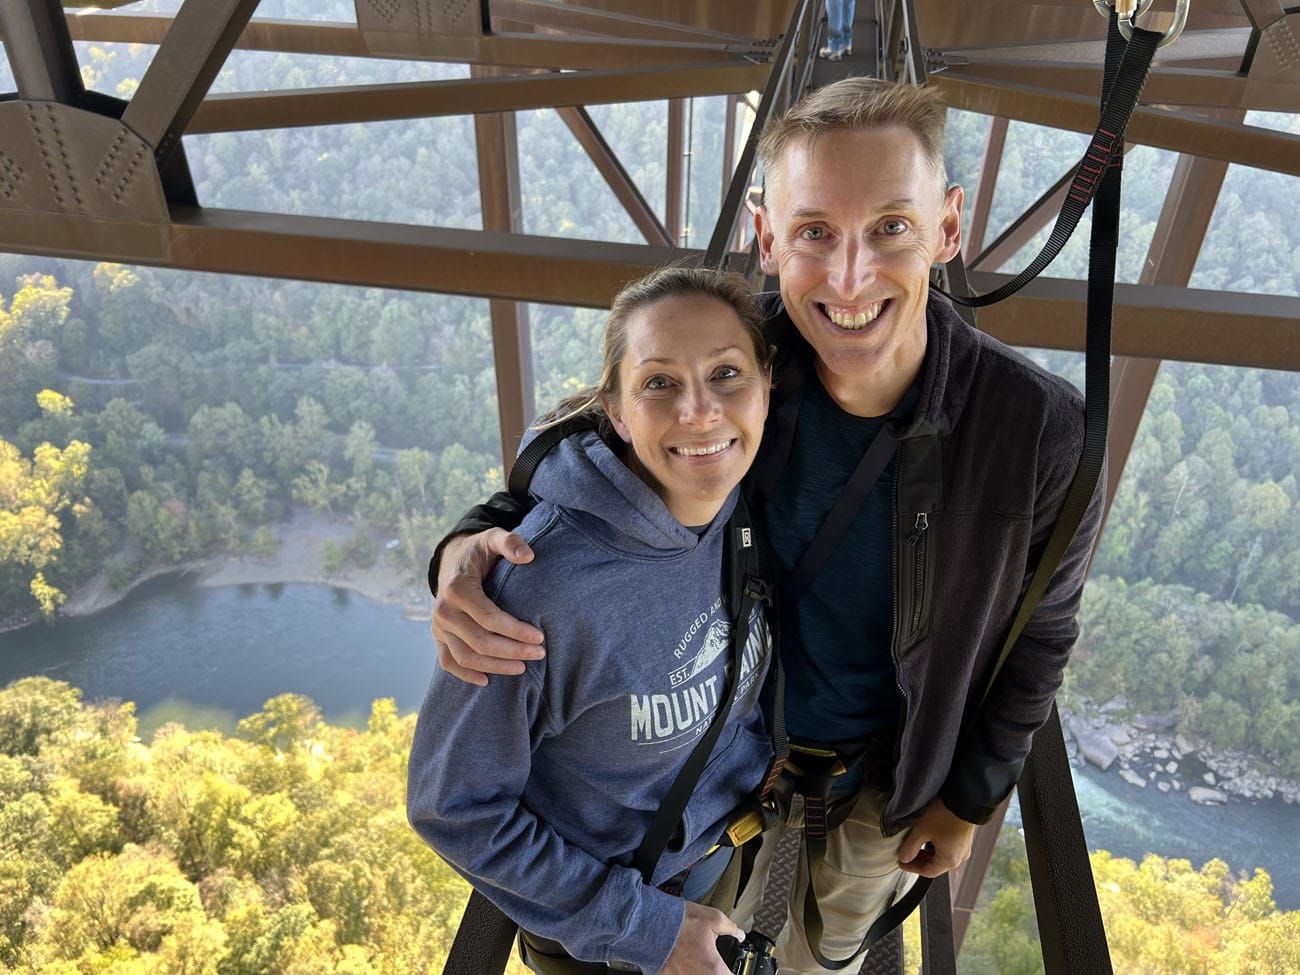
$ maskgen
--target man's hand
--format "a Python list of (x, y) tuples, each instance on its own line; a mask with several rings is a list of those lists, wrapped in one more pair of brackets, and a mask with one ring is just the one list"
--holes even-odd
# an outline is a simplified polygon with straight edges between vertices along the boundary
[(542, 632), (502, 611), (485, 596), (483, 583), (498, 559), (503, 557), (517, 565), (532, 561), (533, 551), (519, 535), (494, 528), (476, 534), (453, 539), (445, 547), (438, 577), (438, 593), (432, 620), (432, 632), (437, 644), (437, 660), (442, 669), (463, 681), (484, 686), (488, 683), (487, 674), (517, 675), (523, 673), (525, 660), (540, 659), (545, 655)]
[(949, 810), (937, 797), (927, 806), (920, 819), (913, 825), (901, 844), (898, 854), (901, 870), (927, 877), (937, 877), (955, 868), (967, 860), (970, 856), (975, 825), (959, 818)]
[(717, 950), (716, 939), (726, 934), (743, 940), (744, 932), (720, 911), (689, 901), (685, 905), (685, 916), (673, 949), (659, 975), (729, 975)]

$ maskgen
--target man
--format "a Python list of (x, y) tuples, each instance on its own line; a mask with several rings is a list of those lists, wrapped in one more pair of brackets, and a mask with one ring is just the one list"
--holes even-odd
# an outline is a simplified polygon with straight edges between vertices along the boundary
[[(929, 272), (959, 253), (963, 190), (947, 186), (943, 164), (944, 107), (927, 90), (854, 77), (814, 91), (766, 129), (760, 147), (767, 192), (755, 219), (763, 270), (779, 278), (780, 296), (770, 302), (768, 335), (777, 347), (776, 378), (764, 447), (750, 481), (786, 579), (781, 591), (786, 724), (793, 742), (833, 752), (850, 768), (831, 785), (832, 828), (814, 889), (825, 927), (819, 952), (836, 960), (854, 953), (871, 922), (916, 875), (939, 876), (968, 858), (973, 834), (1016, 784), (1034, 732), (1046, 718), (1077, 630), (1075, 619), (1092, 541), (1099, 525), (1101, 492), (982, 706), (979, 699), (1018, 603), (1069, 487), (1083, 443), (1083, 403), (1072, 387), (964, 323), (943, 298), (929, 294)], [(443, 667), (468, 680), (518, 672), (521, 660), (541, 654), (540, 635), (486, 604), (476, 586), (496, 556), (525, 562), (532, 554), (501, 528), (449, 544), (442, 561), (434, 630)], [(898, 441), (887, 465), (809, 580), (798, 568), (867, 449), (883, 427)], [(802, 867), (790, 899), (794, 908), (777, 946), (783, 972), (823, 974), (802, 929)], [(733, 918), (744, 928), (753, 916), (777, 831), (769, 832)], [(518, 523), (496, 499), (462, 523), (461, 529)], [(799, 826), (801, 802), (791, 798), (788, 776), (781, 806), (791, 826)]]

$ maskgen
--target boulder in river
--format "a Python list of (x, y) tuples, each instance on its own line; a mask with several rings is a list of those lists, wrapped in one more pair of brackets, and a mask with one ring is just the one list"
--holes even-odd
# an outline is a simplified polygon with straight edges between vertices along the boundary
[(1162, 780), (1157, 783), (1157, 788), (1162, 792), (1169, 792), (1171, 787), (1170, 782), (1165, 780)]
[(1224, 792), (1214, 789), (1198, 786), (1194, 786), (1188, 790), (1189, 797), (1193, 801), (1203, 805), (1214, 804), (1220, 805), (1226, 803), (1228, 797)]
[(1217, 784), (1217, 781), (1215, 775), (1212, 771), (1206, 771), (1202, 777), (1204, 782), (1208, 785), (1213, 786)]
[(1177, 749), (1186, 754), (1190, 753), (1194, 751), (1194, 747), (1191, 741), (1182, 734), (1177, 734), (1174, 740)]
[(1121, 769), (1119, 774), (1122, 779), (1130, 784), (1140, 788), (1146, 788), (1146, 781), (1141, 776), (1130, 769)]
[(1093, 764), (1103, 771), (1108, 770), (1118, 756), (1118, 748), (1108, 737), (1091, 731), (1080, 733), (1081, 729), (1076, 732), (1076, 740), (1078, 744), (1080, 754), (1084, 759)]

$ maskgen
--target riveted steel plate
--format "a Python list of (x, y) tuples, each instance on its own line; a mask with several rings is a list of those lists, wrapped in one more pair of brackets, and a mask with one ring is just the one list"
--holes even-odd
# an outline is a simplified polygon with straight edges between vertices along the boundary
[(16, 100), (0, 103), (0, 210), (163, 222), (170, 218), (151, 147), (117, 119), (53, 102)]

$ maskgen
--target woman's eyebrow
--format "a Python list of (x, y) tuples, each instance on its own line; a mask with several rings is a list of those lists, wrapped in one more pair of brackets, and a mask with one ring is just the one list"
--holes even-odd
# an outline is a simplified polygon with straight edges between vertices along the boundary
[[(648, 364), (661, 364), (668, 365), (675, 364), (678, 360), (666, 357), (648, 357), (642, 359), (637, 362), (637, 367)], [(730, 352), (741, 352), (740, 347), (731, 344), (708, 351), (705, 356), (709, 358), (717, 357)]]

